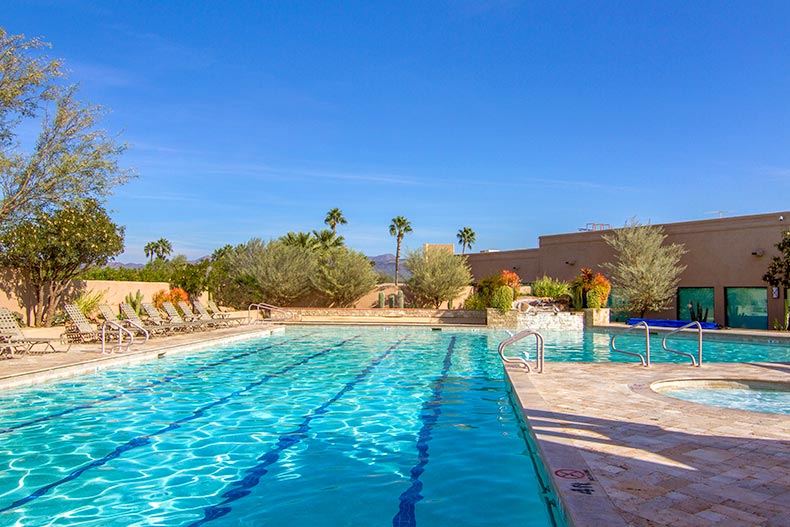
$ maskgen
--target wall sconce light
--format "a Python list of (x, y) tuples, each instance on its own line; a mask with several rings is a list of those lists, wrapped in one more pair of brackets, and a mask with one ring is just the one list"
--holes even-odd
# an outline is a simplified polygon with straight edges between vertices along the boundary
[(752, 255), (758, 257), (762, 257), (764, 254), (764, 250), (760, 249), (757, 249), (751, 253)]
[(571, 260), (569, 261), (565, 261), (565, 264), (572, 266), (574, 266), (576, 264), (576, 260)]
[(518, 266), (514, 266), (511, 268), (515, 271), (517, 271), (521, 268)]

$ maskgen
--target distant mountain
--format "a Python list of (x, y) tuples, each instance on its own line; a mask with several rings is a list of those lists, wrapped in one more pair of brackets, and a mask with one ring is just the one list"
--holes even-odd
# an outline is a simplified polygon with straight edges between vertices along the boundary
[[(394, 277), (395, 271), (395, 255), (390, 253), (376, 256), (368, 257), (374, 264), (374, 270), (388, 274)], [(109, 262), (107, 266), (116, 269), (120, 268), (131, 269), (142, 269), (146, 264), (133, 263)], [(404, 267), (404, 259), (400, 260), (399, 278), (407, 278), (411, 275)], [(206, 256), (189, 262), (190, 263), (196, 263), (210, 257)]]
[[(385, 273), (394, 277), (395, 273), (395, 264), (396, 258), (394, 254), (388, 254), (390, 253), (377, 256), (367, 257), (375, 264), (374, 267), (376, 271)], [(404, 268), (404, 260), (400, 259), (399, 276), (399, 281), (402, 277), (404, 279), (409, 277), (410, 273)]]
[(115, 269), (141, 269), (146, 266), (144, 264), (130, 263), (110, 262), (107, 265), (107, 267)]

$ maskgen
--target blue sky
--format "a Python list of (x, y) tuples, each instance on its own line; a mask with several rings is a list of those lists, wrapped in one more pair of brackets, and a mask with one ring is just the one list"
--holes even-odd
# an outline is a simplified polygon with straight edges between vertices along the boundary
[(576, 231), (590, 221), (620, 226), (631, 217), (659, 223), (738, 215), (787, 210), (790, 187), (790, 2), (525, 2), (511, 1), (391, 2), (25, 1), (5, 0), (0, 23), (9, 33), (43, 37), (53, 45), (50, 56), (64, 58), (72, 81), (80, 82), (82, 98), (111, 108), (103, 126), (130, 145), (121, 162), (141, 177), (118, 189), (108, 202), (115, 221), (126, 226), (126, 251), (118, 261), (144, 262), (143, 245), (162, 236), (172, 241), (176, 253), (198, 258), (225, 244), (321, 228), (326, 211), (338, 206), (350, 222), (339, 229), (349, 245), (370, 255), (394, 252), (395, 240), (387, 232), (392, 217), (407, 216), (415, 230), (405, 238), (406, 247), (455, 242), (457, 230), (468, 225), (478, 234), (473, 250), (535, 247), (539, 235)]

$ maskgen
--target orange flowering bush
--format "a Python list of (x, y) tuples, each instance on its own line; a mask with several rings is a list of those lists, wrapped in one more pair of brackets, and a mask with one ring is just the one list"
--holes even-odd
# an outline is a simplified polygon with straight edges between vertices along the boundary
[(503, 281), (506, 286), (510, 287), (517, 293), (521, 284), (520, 276), (514, 272), (507, 270), (502, 270), (501, 274)]
[(182, 288), (173, 288), (168, 291), (164, 290), (157, 291), (152, 298), (153, 303), (158, 309), (162, 308), (164, 302), (170, 302), (176, 306), (179, 301), (188, 301), (188, 295)]
[(580, 274), (574, 281), (572, 285), (574, 296), (574, 303), (577, 307), (585, 307), (598, 308), (606, 306), (611, 289), (610, 281), (604, 277), (601, 273), (593, 273), (591, 269), (582, 268)]

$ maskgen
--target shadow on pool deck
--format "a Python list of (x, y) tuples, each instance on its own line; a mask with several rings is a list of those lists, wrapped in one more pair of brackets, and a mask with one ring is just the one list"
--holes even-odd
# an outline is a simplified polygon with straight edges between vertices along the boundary
[(692, 377), (759, 378), (763, 380), (786, 380), (787, 364), (709, 364), (700, 369), (667, 364), (644, 368), (628, 364), (551, 364), (549, 373), (537, 376), (509, 370), (516, 398), (531, 429), (546, 467), (574, 526), (624, 525), (639, 526), (790, 526), (790, 416), (724, 409), (676, 400), (651, 392), (648, 383), (661, 379)]

